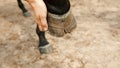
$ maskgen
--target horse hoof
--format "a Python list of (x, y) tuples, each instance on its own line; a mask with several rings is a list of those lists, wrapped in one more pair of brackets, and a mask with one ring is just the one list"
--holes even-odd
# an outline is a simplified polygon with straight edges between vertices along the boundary
[(25, 17), (28, 17), (32, 15), (28, 12), (25, 12), (23, 13)]
[(49, 43), (48, 45), (42, 46), (39, 47), (40, 53), (42, 54), (46, 54), (51, 53), (53, 48), (52, 47)]

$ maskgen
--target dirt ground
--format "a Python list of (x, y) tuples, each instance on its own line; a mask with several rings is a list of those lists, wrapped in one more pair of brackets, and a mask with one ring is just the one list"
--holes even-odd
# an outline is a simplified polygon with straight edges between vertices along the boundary
[[(77, 21), (77, 28), (70, 34), (68, 34), (63, 37), (59, 38), (52, 36), (47, 32), (46, 33), (47, 38), (49, 41), (53, 46), (53, 53), (42, 55), (39, 53), (38, 46), (38, 38), (35, 31), (36, 25), (33, 15), (31, 17), (27, 17), (27, 18), (22, 15), (22, 13), (18, 7), (17, 4), (16, 0), (0, 0), (0, 68), (120, 68), (120, 0), (69, 0), (71, 1), (72, 9), (74, 15)], [(25, 1), (24, 3), (25, 5), (31, 14), (32, 14), (30, 7)]]

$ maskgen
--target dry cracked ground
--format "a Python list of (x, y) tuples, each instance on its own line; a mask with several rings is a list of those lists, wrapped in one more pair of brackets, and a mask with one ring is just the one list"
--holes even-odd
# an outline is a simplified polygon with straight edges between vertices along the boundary
[[(59, 38), (52, 36), (47, 32), (46, 33), (47, 38), (52, 45), (54, 49), (53, 48), (53, 53), (41, 55), (39, 52), (38, 47), (38, 38), (35, 31), (36, 25), (33, 15), (30, 16), (32, 17), (24, 17), (21, 12), (17, 5), (17, 0), (0, 0), (0, 68), (120, 68), (120, 0), (70, 0), (71, 2), (72, 7), (72, 11), (77, 21), (77, 27), (72, 33), (68, 34), (63, 37)], [(32, 14), (30, 7), (25, 1), (24, 3), (25, 5), (31, 14)]]

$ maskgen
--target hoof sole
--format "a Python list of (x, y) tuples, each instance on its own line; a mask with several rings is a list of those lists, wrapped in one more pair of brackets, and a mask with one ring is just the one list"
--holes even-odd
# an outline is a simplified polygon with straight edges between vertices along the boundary
[(25, 12), (23, 13), (25, 17), (30, 17), (32, 15), (28, 12)]
[(49, 43), (48, 45), (42, 46), (39, 47), (40, 53), (42, 54), (46, 54), (51, 53), (53, 48), (52, 47)]

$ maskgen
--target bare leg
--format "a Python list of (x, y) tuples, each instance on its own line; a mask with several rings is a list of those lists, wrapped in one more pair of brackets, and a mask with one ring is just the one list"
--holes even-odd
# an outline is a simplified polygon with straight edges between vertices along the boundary
[(30, 12), (29, 14), (26, 8), (25, 8), (21, 0), (17, 0), (19, 8), (21, 9), (25, 17), (26, 17), (30, 16)]

